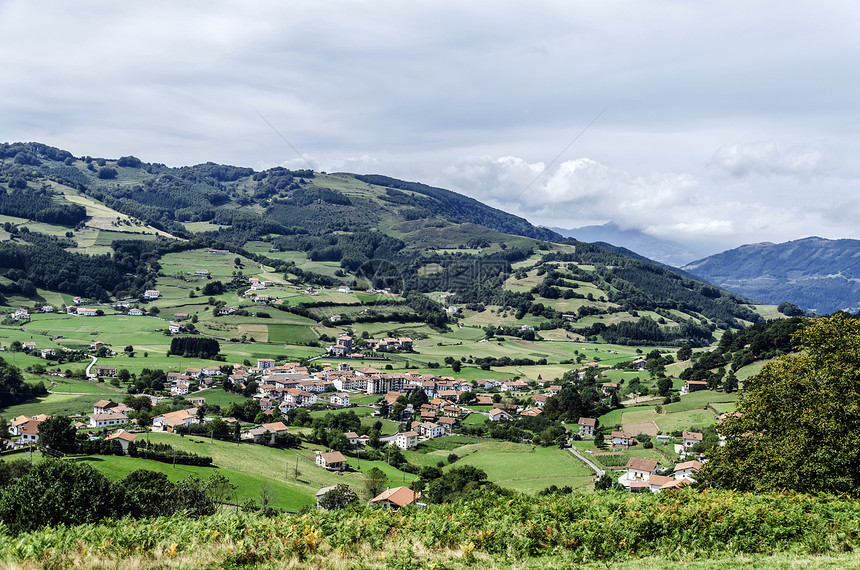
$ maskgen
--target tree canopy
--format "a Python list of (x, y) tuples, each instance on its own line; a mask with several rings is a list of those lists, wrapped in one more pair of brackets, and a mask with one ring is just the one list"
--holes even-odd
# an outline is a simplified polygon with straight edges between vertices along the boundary
[(840, 313), (814, 320), (794, 335), (802, 352), (779, 357), (766, 365), (760, 373), (747, 380), (737, 403), (738, 414), (727, 418), (719, 426), (720, 433), (727, 438), (725, 446), (715, 448), (710, 452), (701, 479), (715, 486), (747, 491), (792, 490), (802, 492), (825, 492), (860, 495), (860, 449), (856, 444), (860, 431), (860, 320)]

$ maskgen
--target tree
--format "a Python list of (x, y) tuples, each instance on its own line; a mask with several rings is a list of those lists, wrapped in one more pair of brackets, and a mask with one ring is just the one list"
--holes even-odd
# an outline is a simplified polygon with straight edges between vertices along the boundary
[(331, 510), (344, 508), (352, 504), (357, 504), (358, 500), (357, 496), (348, 485), (339, 484), (324, 494), (319, 501), (319, 506), (325, 509)]
[(459, 361), (454, 361), (451, 366), (453, 372), (458, 374), (461, 370), (461, 362)]
[(87, 464), (49, 458), (37, 464), (26, 474), (17, 479), (8, 486), (0, 498), (0, 518), (8, 527), (12, 534), (35, 529), (44, 526), (55, 526), (59, 524), (74, 525), (96, 522), (106, 517), (114, 516), (117, 512), (117, 503), (123, 499), (117, 488), (103, 475)]
[(134, 517), (162, 516), (172, 514), (175, 508), (175, 486), (168, 479), (166, 474), (144, 469), (138, 469), (126, 476), (120, 483), (125, 491), (125, 511)]
[(778, 304), (777, 311), (789, 317), (796, 316), (800, 316), (804, 314), (801, 308), (796, 305), (792, 303), (786, 302)]
[(0, 416), (0, 438), (5, 439), (9, 439), (10, 437), (9, 426), (9, 422), (4, 416)]
[(860, 320), (836, 312), (833, 316), (812, 320), (794, 336), (799, 342), (800, 353), (782, 356), (768, 363), (758, 374), (747, 380), (737, 402), (737, 414), (727, 417), (719, 426), (719, 433), (726, 437), (726, 445), (713, 447), (706, 455), (708, 459), (700, 479), (714, 486), (750, 491), (790, 490), (811, 493), (824, 492), (860, 495), (860, 448), (856, 445), (860, 432), (860, 392), (857, 387), (860, 376)]
[(692, 355), (692, 349), (689, 345), (685, 345), (678, 349), (676, 356), (678, 361), (682, 361), (689, 360)]
[(370, 497), (373, 498), (379, 495), (384, 489), (387, 478), (384, 472), (377, 467), (374, 467), (367, 472), (367, 478), (365, 481), (366, 489)]
[(116, 178), (118, 173), (115, 169), (109, 167), (105, 167), (98, 170), (98, 178), (107, 180)]
[(737, 390), (739, 385), (738, 380), (734, 372), (730, 370), (726, 376), (723, 385), (724, 391), (727, 393), (732, 393)]
[(39, 424), (38, 429), (39, 434), (38, 445), (39, 449), (59, 451), (65, 453), (71, 453), (75, 451), (76, 445), (75, 441), (76, 435), (76, 429), (71, 419), (65, 416), (55, 416), (44, 421)]

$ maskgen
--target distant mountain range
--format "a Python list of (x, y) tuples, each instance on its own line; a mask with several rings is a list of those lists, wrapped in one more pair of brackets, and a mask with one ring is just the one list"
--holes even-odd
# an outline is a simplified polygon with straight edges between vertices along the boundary
[(683, 269), (715, 284), (759, 302), (775, 304), (785, 301), (793, 303), (805, 310), (825, 314), (839, 310), (860, 311), (860, 241), (848, 239), (831, 240), (818, 237), (809, 237), (779, 244), (763, 243), (746, 245), (687, 264)]
[(573, 238), (577, 240), (593, 243), (602, 242), (618, 246), (637, 253), (649, 259), (658, 261), (675, 267), (679, 267), (701, 257), (709, 252), (695, 251), (690, 246), (654, 237), (636, 229), (624, 229), (612, 222), (601, 225), (594, 225), (571, 229), (566, 229), (554, 227), (550, 229), (563, 236)]

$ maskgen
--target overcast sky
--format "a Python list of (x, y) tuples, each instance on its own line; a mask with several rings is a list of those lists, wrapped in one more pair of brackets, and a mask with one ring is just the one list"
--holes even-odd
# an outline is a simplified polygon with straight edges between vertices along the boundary
[(857, 137), (860, 126), (860, 6), (855, 2), (624, 2), (607, 0), (542, 2), (354, 1), (297, 2), (51, 2), (0, 0), (0, 137), (6, 141), (40, 141), (83, 155), (114, 157), (133, 154), (146, 161), (180, 165), (212, 161), (264, 169), (275, 165), (389, 175), (454, 189), (543, 225), (569, 228), (609, 221), (684, 243), (703, 244), (713, 252), (743, 243), (786, 240), (809, 236), (860, 238), (860, 150)]

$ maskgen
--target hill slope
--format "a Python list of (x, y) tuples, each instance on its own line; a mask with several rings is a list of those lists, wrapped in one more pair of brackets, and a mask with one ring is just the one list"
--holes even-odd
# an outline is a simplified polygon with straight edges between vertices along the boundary
[(682, 268), (688, 272), (752, 299), (773, 304), (788, 301), (808, 310), (824, 314), (840, 310), (857, 311), (860, 307), (860, 241), (847, 239), (831, 240), (814, 237), (777, 244), (763, 243), (746, 245), (693, 262)]
[[(440, 330), (456, 321), (438, 299), (421, 297), (418, 293), (460, 293), (449, 302), (464, 304), (466, 319), (475, 328), (497, 326), (496, 332), (521, 334), (529, 327), (566, 339), (568, 333), (642, 345), (652, 342), (708, 344), (715, 330), (759, 318), (736, 297), (644, 259), (566, 239), (551, 231), (451, 191), (377, 175), (330, 174), (276, 167), (265, 171), (211, 163), (175, 168), (127, 156), (114, 159), (83, 157), (37, 143), (0, 144), (0, 222), (5, 222), (0, 242), (0, 293), (20, 304), (26, 298), (38, 302), (36, 288), (105, 301), (140, 297), (146, 289), (176, 287), (170, 294), (192, 299), (198, 293), (176, 274), (176, 256), (196, 259), (197, 268), (180, 263), (183, 276), (203, 266), (226, 271), (218, 293), (225, 304), (248, 304), (238, 274), (246, 260), (292, 287), (343, 287), (365, 290), (371, 288), (405, 294), (403, 300), (386, 299), (398, 306), (371, 316), (362, 306), (351, 317), (342, 299), (301, 301), (327, 306), (285, 311), (316, 323), (334, 315), (364, 322), (423, 322)], [(232, 252), (227, 268), (190, 252), (209, 249)], [(322, 330), (300, 335), (305, 343), (337, 331)], [(286, 293), (282, 290), (272, 302), (282, 307)], [(489, 305), (497, 317), (480, 313)]]

